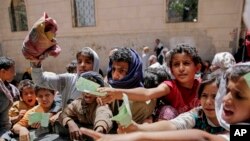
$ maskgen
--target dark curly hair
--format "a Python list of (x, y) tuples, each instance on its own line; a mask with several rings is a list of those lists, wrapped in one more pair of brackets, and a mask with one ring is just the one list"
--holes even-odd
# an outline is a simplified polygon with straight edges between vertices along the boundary
[(125, 47), (121, 47), (123, 48), (117, 48), (119, 49), (115, 51), (110, 57), (111, 62), (127, 62), (129, 65), (132, 61), (132, 57), (131, 53), (129, 49)]

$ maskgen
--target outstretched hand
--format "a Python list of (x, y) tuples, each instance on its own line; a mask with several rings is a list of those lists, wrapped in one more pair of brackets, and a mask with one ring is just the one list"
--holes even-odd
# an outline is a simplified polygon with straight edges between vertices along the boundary
[(85, 128), (81, 127), (83, 128), (80, 128), (81, 135), (82, 134), (84, 134), (91, 137), (96, 141), (135, 141), (139, 139), (140, 137), (138, 133), (128, 134), (119, 135), (115, 134), (105, 134), (99, 133), (89, 129)]
[(110, 103), (116, 100), (117, 99), (122, 99), (122, 94), (115, 89), (116, 88), (105, 87), (101, 87), (97, 89), (97, 91), (103, 93), (107, 93), (106, 96), (102, 97), (101, 96), (101, 100), (102, 102), (100, 103), (105, 104)]

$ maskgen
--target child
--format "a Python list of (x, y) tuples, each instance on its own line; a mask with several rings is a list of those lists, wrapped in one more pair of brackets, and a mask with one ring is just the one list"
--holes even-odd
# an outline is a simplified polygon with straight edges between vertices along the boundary
[(146, 101), (152, 99), (158, 98), (166, 95), (166, 99), (171, 107), (172, 108), (165, 108), (163, 114), (165, 119), (170, 119), (175, 117), (179, 114), (188, 111), (193, 108), (199, 105), (199, 101), (197, 97), (197, 90), (200, 83), (195, 77), (196, 72), (200, 70), (201, 64), (201, 60), (196, 51), (195, 48), (182, 44), (184, 45), (177, 45), (176, 49), (171, 50), (169, 54), (170, 56), (169, 63), (171, 71), (175, 78), (174, 80), (168, 80), (162, 83), (157, 87), (148, 89), (140, 87), (141, 88), (127, 89), (101, 88), (99, 88), (99, 92), (106, 92), (109, 94), (101, 100), (105, 103), (112, 101), (115, 99), (122, 99), (122, 94), (125, 93), (127, 94), (130, 100), (137, 101)]
[[(109, 105), (99, 106), (98, 105), (96, 101), (96, 96), (83, 92), (82, 93), (82, 97), (75, 100), (65, 108), (59, 118), (60, 119), (59, 121), (63, 126), (68, 127), (70, 135), (71, 140), (77, 140), (81, 139), (81, 135), (79, 131), (79, 126), (84, 126), (84, 127), (88, 126), (98, 132), (103, 133), (108, 133), (112, 126), (112, 122), (110, 118), (112, 117), (112, 113), (108, 106)], [(104, 86), (104, 83), (103, 79), (97, 72), (89, 71), (90, 72), (83, 73), (79, 76), (97, 83), (102, 87)]]
[(204, 130), (210, 133), (216, 134), (221, 133), (225, 131), (225, 129), (221, 127), (220, 126), (215, 113), (215, 98), (218, 88), (218, 82), (215, 77), (216, 76), (212, 76), (211, 78), (202, 82), (198, 90), (198, 96), (200, 100), (201, 104), (201, 106), (193, 109), (187, 112), (181, 114), (177, 117), (173, 119), (166, 121), (166, 120), (150, 124), (145, 124), (139, 125), (135, 123), (126, 129), (122, 127), (120, 128), (120, 132), (127, 133), (125, 132), (138, 131), (157, 131), (174, 130), (191, 129), (191, 128)]
[[(240, 123), (241, 124), (245, 124), (250, 125), (250, 85), (249, 79), (250, 75), (250, 63), (241, 63), (233, 66), (226, 71), (226, 84), (220, 84), (220, 88), (221, 87), (228, 90), (224, 94), (219, 91), (217, 95), (223, 95), (223, 101), (219, 101), (215, 100), (222, 103), (219, 103), (221, 110), (221, 115), (217, 115), (218, 119), (222, 118), (224, 122), (231, 125)], [(208, 140), (225, 141), (229, 141), (229, 134), (221, 134), (215, 135), (199, 130), (188, 130), (174, 131), (152, 132), (148, 132), (144, 133), (138, 132), (130, 134), (120, 135), (103, 135), (83, 128), (79, 130), (83, 133), (89, 135), (95, 138), (95, 139), (99, 139), (105, 141), (105, 140), (109, 141), (121, 139), (126, 140)]]
[(35, 85), (32, 81), (32, 80), (27, 79), (25, 80), (20, 81), (19, 88), (21, 99), (20, 101), (16, 101), (13, 105), (9, 111), (9, 116), (11, 120), (12, 124), (14, 124), (20, 120), (28, 110), (32, 108), (36, 105), (37, 105), (35, 90)]
[(0, 139), (10, 140), (11, 139), (9, 135), (10, 131), (9, 131), (11, 127), (11, 123), (9, 119), (8, 112), (13, 103), (13, 98), (9, 90), (4, 83), (5, 81), (9, 82), (13, 80), (16, 73), (15, 72), (15, 62), (11, 59), (7, 57), (3, 56), (1, 57), (0, 58)]
[(50, 112), (50, 111), (52, 107), (54, 102), (55, 92), (56, 91), (52, 90), (49, 89), (36, 86), (35, 88), (36, 98), (37, 96), (38, 105), (27, 111), (22, 119), (16, 123), (13, 127), (13, 131), (14, 133), (19, 134), (19, 139), (29, 139), (29, 132), (28, 128), (30, 127), (35, 128), (40, 128), (40, 123), (35, 123), (30, 126), (28, 124), (30, 114), (31, 114), (34, 112), (42, 112), (46, 113)]
[(99, 70), (99, 58), (95, 51), (88, 47), (84, 47), (82, 50), (78, 51), (76, 55), (77, 63), (77, 73), (71, 73), (73, 74), (67, 73), (55, 75), (46, 75), (46, 74), (41, 71), (43, 71), (41, 67), (41, 62), (34, 63), (33, 61), (31, 64), (33, 68), (32, 71), (32, 77), (35, 83), (40, 86), (53, 89), (60, 91), (59, 92), (62, 96), (62, 105), (64, 109), (69, 101), (73, 101), (71, 100), (78, 98), (81, 94), (80, 92), (76, 90), (75, 84), (81, 73), (93, 70), (94, 71), (98, 72)]

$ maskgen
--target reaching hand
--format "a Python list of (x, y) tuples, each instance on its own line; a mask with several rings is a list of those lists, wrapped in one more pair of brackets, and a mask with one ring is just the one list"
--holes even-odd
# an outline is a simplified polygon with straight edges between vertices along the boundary
[(18, 117), (20, 119), (24, 116), (27, 110), (20, 110)]
[(139, 125), (133, 121), (132, 120), (132, 125), (131, 123), (128, 127), (120, 126), (119, 124), (117, 131), (118, 134), (124, 134), (137, 131), (139, 130), (138, 127)]
[(35, 122), (37, 123), (34, 123), (30, 126), (33, 128), (40, 128), (41, 127), (41, 123), (39, 122)]
[(79, 128), (73, 120), (71, 120), (67, 122), (69, 128), (70, 136), (71, 140), (80, 140), (81, 139), (81, 135), (82, 135)]
[(101, 97), (102, 103), (103, 104), (111, 103), (112, 102), (116, 100), (117, 99), (122, 99), (122, 92), (121, 94), (118, 90), (117, 92), (117, 89), (108, 87), (102, 87), (97, 89), (98, 92), (106, 93), (108, 94), (104, 97)]
[(19, 141), (29, 141), (30, 139), (29, 134), (29, 130), (28, 132), (27, 128), (21, 128), (19, 134)]

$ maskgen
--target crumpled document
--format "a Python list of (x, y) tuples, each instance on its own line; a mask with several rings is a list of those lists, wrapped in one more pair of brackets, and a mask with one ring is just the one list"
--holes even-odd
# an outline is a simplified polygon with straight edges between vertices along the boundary
[(115, 116), (110, 119), (115, 121), (122, 126), (124, 126), (126, 129), (131, 123), (132, 125), (132, 115), (129, 103), (128, 96), (125, 94), (123, 94), (123, 104), (122, 104), (120, 108), (119, 106), (119, 113)]
[(25, 38), (23, 43), (22, 52), (25, 58), (31, 61), (37, 61), (45, 59), (48, 56), (54, 56), (54, 57), (58, 56), (61, 51), (61, 49), (57, 44), (57, 42), (55, 38), (57, 29), (57, 24), (55, 20), (48, 16), (49, 15), (45, 12), (43, 16), (37, 21), (35, 23), (29, 33)]

